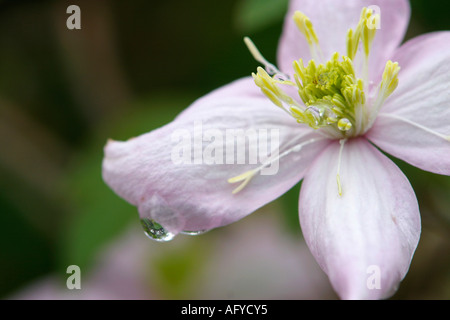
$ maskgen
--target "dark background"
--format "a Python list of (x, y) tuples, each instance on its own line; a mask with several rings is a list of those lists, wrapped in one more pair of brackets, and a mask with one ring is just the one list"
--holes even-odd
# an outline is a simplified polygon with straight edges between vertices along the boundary
[[(24, 1), (0, 1), (0, 297), (6, 298), (47, 274), (65, 274), (66, 266), (73, 264), (89, 269), (102, 246), (122, 233), (128, 225), (139, 223), (136, 209), (118, 198), (101, 180), (102, 149), (107, 138), (126, 139), (151, 130), (166, 123), (198, 97), (237, 78), (249, 75), (257, 67), (242, 41), (243, 36), (250, 35), (269, 61), (276, 62), (275, 56), (287, 0), (229, 0), (225, 1), (183, 0), (150, 1), (146, 0)], [(409, 273), (394, 299), (450, 299), (450, 179), (421, 171), (395, 160), (409, 178), (417, 194), (422, 213), (423, 233)], [(412, 0), (412, 18), (407, 38), (428, 32), (449, 29), (450, 1)], [(298, 186), (279, 200), (287, 232), (300, 233), (297, 212)], [(66, 25), (66, 7), (74, 3), (81, 7), (82, 30), (67, 30)]]

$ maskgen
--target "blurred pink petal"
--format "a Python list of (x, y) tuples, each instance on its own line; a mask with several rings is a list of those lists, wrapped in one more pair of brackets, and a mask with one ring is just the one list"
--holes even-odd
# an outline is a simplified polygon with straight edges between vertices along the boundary
[[(81, 270), (81, 290), (67, 290), (64, 277), (49, 276), (33, 283), (10, 298), (14, 300), (87, 300), (150, 299), (328, 299), (335, 297), (326, 277), (315, 262), (306, 245), (299, 237), (286, 232), (279, 216), (274, 211), (267, 209), (253, 216), (241, 224), (237, 224), (219, 232), (206, 234), (199, 238), (189, 237), (163, 245), (149, 241), (133, 228), (113, 242), (99, 255), (97, 264), (89, 271)], [(200, 245), (204, 252), (196, 264), (196, 268), (186, 275), (187, 281), (183, 286), (171, 288), (171, 282), (164, 278), (158, 265), (181, 252), (195, 255)]]
[[(17, 300), (124, 300), (147, 299), (154, 299), (155, 295), (146, 285), (142, 277), (145, 272), (145, 258), (148, 254), (147, 240), (134, 231), (126, 234), (107, 246), (96, 258), (96, 263), (92, 268), (88, 270), (81, 268), (81, 278), (80, 276), (81, 289), (68, 289), (66, 285), (66, 279), (61, 275), (51, 275), (39, 280), (13, 295), (10, 299)], [(67, 278), (71, 275), (67, 273)]]
[(269, 208), (263, 212), (258, 212), (249, 219), (222, 231), (223, 241), (218, 241), (212, 257), (204, 267), (203, 280), (199, 285), (200, 299), (250, 299), (334, 299), (335, 297), (329, 284), (301, 237), (291, 234), (281, 227), (281, 216), (272, 214)]

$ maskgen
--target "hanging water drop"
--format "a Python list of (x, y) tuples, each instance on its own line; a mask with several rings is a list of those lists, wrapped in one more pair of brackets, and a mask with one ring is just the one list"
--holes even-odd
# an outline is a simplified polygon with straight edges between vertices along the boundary
[(205, 233), (210, 230), (201, 230), (197, 231), (182, 231), (179, 233), (192, 236), (200, 235)]
[(174, 234), (169, 232), (163, 228), (163, 227), (152, 219), (144, 218), (140, 220), (145, 233), (149, 239), (159, 242), (166, 242), (172, 240), (175, 236)]

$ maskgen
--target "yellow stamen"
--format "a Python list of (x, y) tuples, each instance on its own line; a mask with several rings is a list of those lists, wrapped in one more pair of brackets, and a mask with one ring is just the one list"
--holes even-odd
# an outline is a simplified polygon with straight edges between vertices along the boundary
[(338, 162), (337, 175), (336, 177), (338, 189), (338, 193), (342, 198), (343, 193), (340, 175), (340, 171), (341, 165), (342, 155), (345, 143), (346, 143), (347, 139), (342, 139), (338, 142), (340, 142), (340, 146)]
[(398, 74), (400, 70), (400, 68), (397, 62), (393, 63), (392, 61), (388, 61), (385, 67), (380, 88), (380, 92), (384, 93), (383, 94), (383, 98), (385, 99), (392, 94), (395, 89), (397, 88), (398, 84)]
[(379, 112), (386, 99), (394, 92), (398, 85), (398, 76), (400, 68), (397, 62), (393, 63), (390, 59), (386, 64), (385, 69), (383, 73), (382, 80), (380, 84), (377, 98), (373, 105), (369, 115), (368, 126), (369, 127), (374, 123), (375, 119)]
[(308, 145), (325, 139), (323, 138), (314, 138), (300, 143), (288, 148), (287, 150), (275, 157), (270, 159), (257, 168), (246, 172), (242, 174), (232, 178), (228, 179), (228, 183), (232, 183), (243, 182), (235, 189), (231, 192), (234, 194), (238, 193), (244, 189), (254, 176), (258, 173), (264, 168), (270, 165), (293, 152), (301, 152), (302, 148)]
[[(397, 63), (388, 62), (381, 82), (378, 96), (375, 101), (368, 96), (369, 89), (369, 53), (380, 22), (380, 15), (370, 8), (363, 8), (356, 28), (348, 30), (347, 37), (347, 57), (335, 52), (328, 61), (324, 62), (319, 57), (320, 50), (318, 37), (311, 21), (303, 12), (296, 11), (293, 16), (294, 22), (306, 40), (310, 48), (312, 57), (306, 65), (302, 59), (296, 60), (292, 64), (294, 72), (292, 82), (287, 76), (280, 78), (281, 72), (263, 57), (252, 41), (248, 38), (243, 39), (255, 59), (263, 64), (265, 68), (259, 67), (253, 76), (255, 83), (268, 98), (277, 106), (293, 117), (300, 123), (306, 124), (332, 138), (348, 138), (360, 135), (366, 132), (373, 123), (374, 119), (384, 101), (396, 88), (398, 84), (398, 73), (400, 69)], [(281, 84), (296, 87), (299, 96), (294, 98), (283, 91)], [(361, 68), (355, 68), (354, 59), (359, 49), (364, 54), (361, 60), (362, 64)]]
[(329, 61), (324, 64), (316, 64), (314, 60), (309, 61), (307, 68), (301, 59), (294, 61), (293, 68), (295, 72), (294, 77), (298, 89), (298, 93), (303, 102), (308, 107), (304, 110), (297, 108), (291, 108), (291, 113), (298, 122), (307, 124), (315, 129), (332, 126), (338, 135), (346, 132), (345, 136), (350, 136), (359, 132), (359, 126), (355, 125), (356, 119), (361, 119), (362, 109), (365, 102), (364, 85), (362, 80), (356, 78), (355, 71), (352, 60), (344, 56), (341, 61), (338, 53), (334, 53)]
[(275, 77), (281, 78), (284, 80), (275, 80), (277, 83), (291, 85), (295, 86), (296, 85), (292, 82), (287, 80), (289, 77), (278, 70), (279, 69), (265, 59), (251, 39), (248, 37), (244, 37), (244, 42), (255, 60), (264, 65), (265, 68), (268, 74), (272, 75)]
[(297, 10), (294, 14), (293, 19), (296, 25), (299, 30), (304, 36), (309, 46), (311, 55), (312, 58), (317, 60), (322, 61), (322, 53), (319, 44), (319, 40), (316, 33), (312, 23), (310, 19), (303, 13)]
[(369, 55), (371, 46), (375, 36), (377, 30), (376, 26), (378, 26), (381, 18), (379, 14), (374, 14), (371, 10), (367, 8), (363, 8), (361, 14), (360, 20), (355, 30), (349, 28), (347, 35), (347, 55), (352, 61), (357, 53), (357, 51), (360, 41), (362, 42), (365, 55), (367, 58)]
[(293, 18), (298, 28), (302, 33), (305, 37), (309, 45), (318, 44), (319, 41), (313, 26), (309, 18), (303, 13), (299, 11), (296, 11)]
[(264, 65), (266, 65), (270, 64), (263, 56), (257, 48), (255, 44), (253, 42), (249, 37), (244, 37), (244, 42), (255, 60), (259, 62)]
[(290, 114), (290, 112), (284, 107), (283, 103), (285, 103), (289, 106), (299, 106), (299, 104), (291, 97), (284, 92), (277, 84), (286, 84), (295, 86), (295, 84), (289, 81), (283, 81), (277, 80), (272, 77), (262, 68), (258, 66), (257, 70), (257, 74), (252, 73), (255, 83), (270, 100), (276, 105), (284, 110)]
[(339, 172), (336, 177), (337, 181), (338, 191), (339, 196), (343, 197), (342, 196), (342, 189), (340, 177)]
[(243, 181), (237, 188), (232, 191), (232, 194), (234, 194), (238, 193), (246, 187), (246, 186), (251, 180), (258, 171), (259, 170), (250, 170), (238, 176), (228, 179), (228, 183), (234, 183)]

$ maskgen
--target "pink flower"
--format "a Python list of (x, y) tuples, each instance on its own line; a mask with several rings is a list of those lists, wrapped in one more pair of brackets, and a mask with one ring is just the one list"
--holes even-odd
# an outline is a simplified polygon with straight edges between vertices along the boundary
[[(283, 194), (303, 178), (299, 207), (301, 227), (308, 247), (342, 299), (377, 299), (391, 296), (407, 272), (419, 240), (421, 228), (418, 204), (410, 183), (396, 165), (371, 144), (423, 170), (450, 175), (450, 113), (449, 98), (450, 32), (441, 32), (424, 35), (400, 45), (409, 21), (410, 9), (408, 0), (351, 0), (345, 1), (323, 0), (291, 0), (278, 51), (278, 69), (265, 60), (250, 40), (246, 42), (253, 56), (264, 65), (252, 77), (240, 79), (211, 93), (195, 102), (168, 125), (126, 142), (110, 141), (105, 148), (103, 178), (115, 192), (138, 208), (152, 238), (168, 239), (182, 231), (198, 231), (223, 226), (240, 219)], [(248, 129), (279, 128), (280, 154), (259, 166), (253, 164), (179, 163), (172, 162), (173, 132), (181, 130), (194, 138), (199, 135), (194, 124), (200, 122), (203, 130)], [(279, 171), (273, 175), (262, 175), (261, 170), (279, 160)], [(251, 141), (238, 141), (238, 147), (257, 148)], [(196, 154), (199, 147), (194, 145), (191, 153)]]

